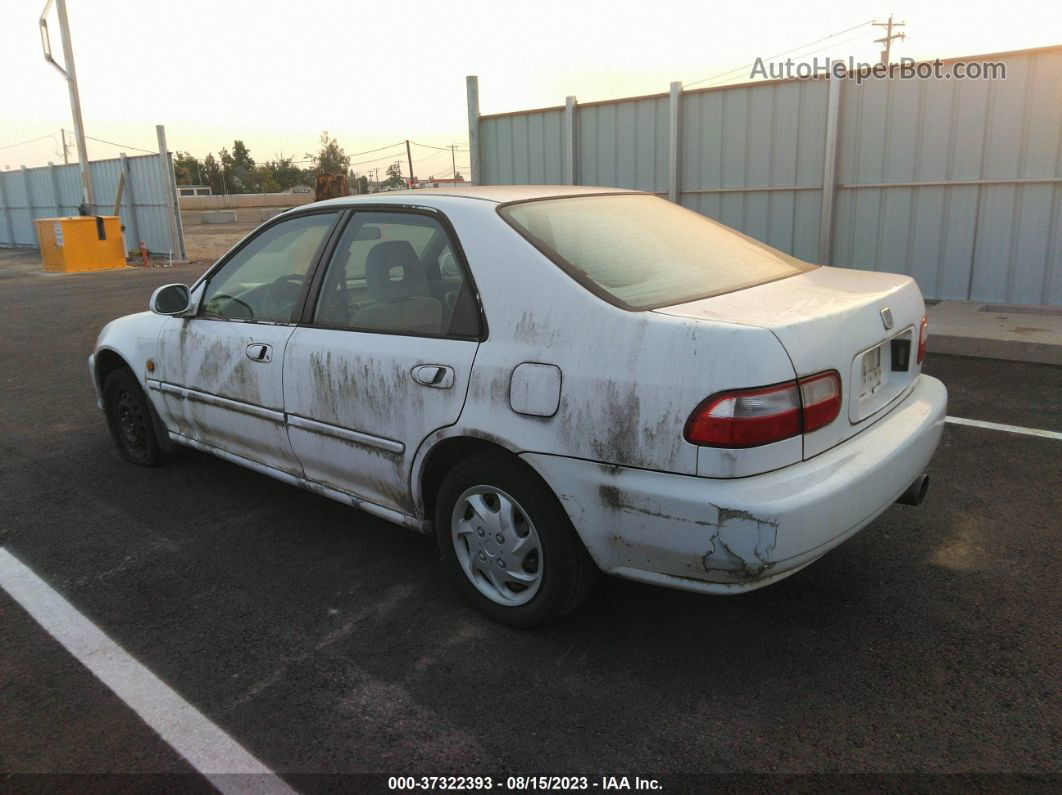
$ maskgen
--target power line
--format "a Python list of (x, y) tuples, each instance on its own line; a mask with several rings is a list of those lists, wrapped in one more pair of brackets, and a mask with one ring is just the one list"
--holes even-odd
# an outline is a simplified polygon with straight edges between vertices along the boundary
[[(851, 42), (861, 39), (865, 34), (860, 33), (854, 36), (838, 41), (829, 43), (821, 47), (803, 54), (799, 57), (805, 58), (823, 51)], [(712, 87), (719, 84), (713, 84), (708, 87)]]
[(153, 150), (144, 149), (128, 145), (100, 139), (85, 135), (84, 137), (95, 142), (106, 144), (120, 148), (143, 152), (151, 154), (157, 153)]
[(355, 157), (376, 152), (385, 150), (404, 145), (404, 141), (400, 141), (394, 144), (378, 148), (350, 154), (349, 157)]
[[(853, 26), (849, 28), (836, 32), (794, 48), (771, 55), (762, 60), (772, 60), (781, 56), (793, 53), (797, 51), (826, 40), (874, 23), (872, 19)], [(683, 89), (742, 71), (754, 65), (754, 62), (736, 68), (683, 85)]]
[(450, 150), (448, 148), (444, 150), (439, 152), (417, 160), (418, 163), (422, 163), (441, 157), (446, 154), (450, 154)]
[[(362, 165), (368, 163), (373, 163), (380, 162), (384, 160), (388, 160), (400, 156), (400, 153), (393, 153), (395, 154), (383, 155), (379, 157), (353, 163), (350, 163), (349, 166)], [(397, 146), (404, 146), (404, 141), (403, 143), (394, 145)]]
[(49, 135), (45, 135), (32, 139), (16, 143), (0, 146), (0, 149), (14, 148), (46, 139), (50, 138), (55, 143), (57, 143), (53, 134)]
[(413, 145), (421, 147), (442, 150), (448, 152), (450, 151), (450, 147), (440, 147), (431, 145), (421, 144), (414, 141), (410, 141)]

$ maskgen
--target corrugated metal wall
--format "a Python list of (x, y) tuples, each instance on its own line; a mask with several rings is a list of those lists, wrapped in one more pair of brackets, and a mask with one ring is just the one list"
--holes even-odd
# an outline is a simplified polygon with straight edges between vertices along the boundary
[[(912, 274), (928, 298), (1062, 305), (1062, 46), (962, 59), (1005, 63), (1006, 80), (939, 79), (842, 81), (839, 97), (833, 213), (822, 216), (830, 86), (828, 80), (780, 81), (684, 92), (680, 98), (676, 182), (680, 203), (807, 260), (820, 261), (820, 230), (832, 264)], [(574, 106), (574, 182), (669, 193), (670, 96), (661, 95)], [(567, 149), (564, 108), (480, 118), (483, 184), (562, 183)]]
[(668, 101), (666, 96), (578, 106), (576, 127), (578, 141), (577, 145), (576, 172), (580, 183), (598, 185), (621, 185), (648, 191), (666, 191), (668, 183)]
[(559, 184), (562, 180), (561, 168), (562, 162), (563, 112), (557, 108), (523, 114), (506, 115), (483, 120), (480, 129), (480, 143), (485, 174), (482, 181), (487, 184)]
[[(72, 164), (0, 172), (0, 245), (38, 246), (34, 219), (77, 214), (81, 199), (81, 186), (79, 165)], [(164, 178), (159, 155), (144, 155), (126, 158), (129, 174), (120, 211), (122, 223), (125, 227), (126, 250), (136, 249), (142, 239), (151, 252), (167, 252), (173, 247), (168, 209), (172, 201)], [(90, 167), (97, 204), (95, 210), (103, 214), (111, 214), (121, 172), (121, 159), (91, 161)], [(130, 211), (130, 192), (134, 200), (135, 220)]]
[(827, 90), (826, 81), (801, 81), (686, 94), (682, 106), (680, 200), (685, 205), (803, 259), (817, 259), (826, 118)]

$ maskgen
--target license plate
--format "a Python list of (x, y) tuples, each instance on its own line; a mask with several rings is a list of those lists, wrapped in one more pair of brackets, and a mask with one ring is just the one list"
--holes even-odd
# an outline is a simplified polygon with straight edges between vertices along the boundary
[(863, 356), (861, 364), (862, 378), (862, 388), (861, 397), (872, 394), (881, 388), (883, 382), (881, 362), (881, 347), (879, 346), (869, 351)]

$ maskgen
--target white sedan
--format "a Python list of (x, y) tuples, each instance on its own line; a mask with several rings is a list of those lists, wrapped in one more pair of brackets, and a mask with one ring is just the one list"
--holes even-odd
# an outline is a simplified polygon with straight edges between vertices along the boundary
[(101, 405), (121, 456), (135, 464), (154, 465), (178, 444), (197, 448), (438, 538), (442, 558), (459, 589), (485, 613), (512, 625), (529, 626), (556, 618), (580, 604), (598, 570), (646, 582), (715, 594), (743, 593), (789, 576), (860, 530), (896, 501), (918, 504), (928, 484), (924, 471), (941, 436), (946, 406), (945, 386), (920, 372), (926, 345), (926, 314), (919, 287), (907, 276), (810, 265), (659, 197), (611, 189), (507, 186), (414, 191), (333, 200), (293, 209), (259, 227), (190, 286), (168, 284), (151, 296), (150, 311), (117, 319), (102, 329), (89, 364)]

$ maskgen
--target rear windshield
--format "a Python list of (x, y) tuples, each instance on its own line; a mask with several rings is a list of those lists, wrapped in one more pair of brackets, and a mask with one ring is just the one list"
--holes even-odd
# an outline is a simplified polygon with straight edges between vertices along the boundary
[(699, 299), (794, 275), (815, 267), (674, 203), (649, 195), (629, 194), (574, 197), (516, 203), (501, 207), (500, 214), (523, 235), (585, 287), (614, 304), (630, 310), (650, 309)]

